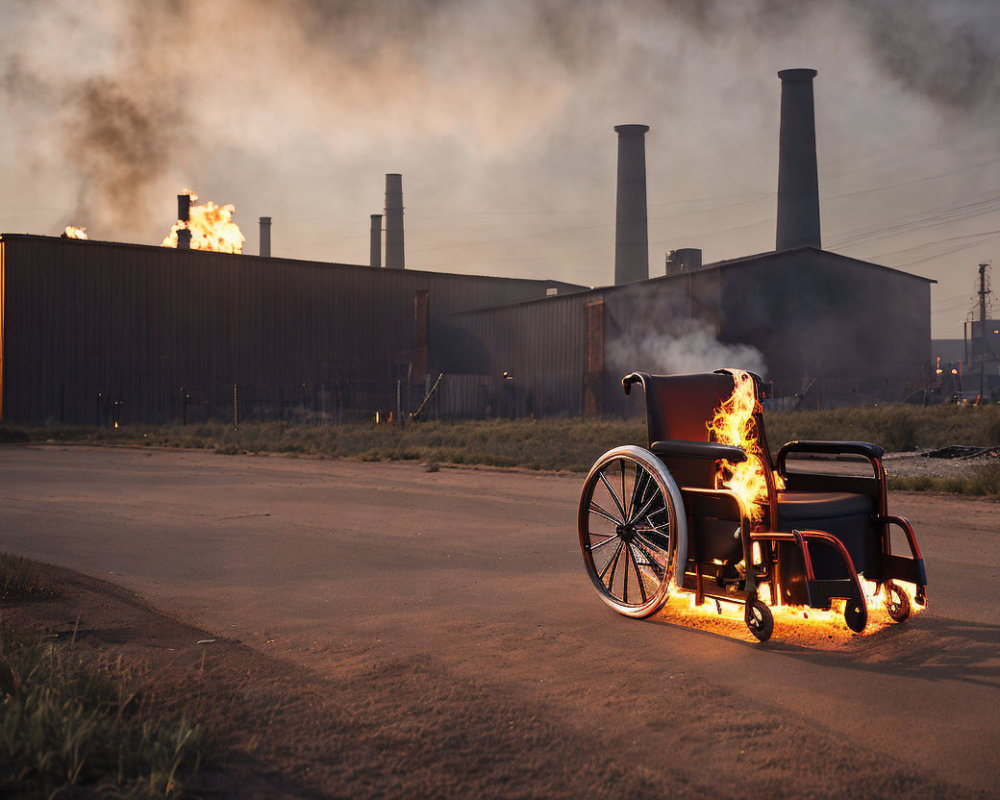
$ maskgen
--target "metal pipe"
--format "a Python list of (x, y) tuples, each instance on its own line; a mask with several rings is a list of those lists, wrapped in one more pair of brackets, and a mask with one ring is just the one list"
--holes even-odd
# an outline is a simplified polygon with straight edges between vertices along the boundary
[(268, 216), (261, 216), (259, 219), (259, 255), (263, 257), (271, 257), (271, 226), (272, 218)]
[(618, 145), (615, 267), (615, 286), (649, 279), (644, 136), (650, 126), (638, 124), (618, 125), (615, 129), (619, 136)]
[(780, 121), (776, 251), (805, 246), (821, 248), (817, 163), (813, 87), (812, 80), (818, 73), (812, 69), (791, 69), (777, 72), (782, 83)]

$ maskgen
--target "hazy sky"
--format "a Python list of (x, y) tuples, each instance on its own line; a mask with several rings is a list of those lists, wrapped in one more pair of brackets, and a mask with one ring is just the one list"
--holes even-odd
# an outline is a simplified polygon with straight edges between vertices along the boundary
[(331, 0), (145, 0), (0, 0), (0, 167), (0, 231), (56, 235), (69, 223), (86, 227), (93, 238), (159, 244), (174, 220), (177, 193), (187, 187), (218, 203), (233, 203), (251, 253), (257, 252), (257, 218), (273, 216), (273, 255), (367, 264), (369, 215), (383, 211), (385, 172), (403, 173), (407, 267), (502, 276), (551, 278), (597, 286), (613, 282), (616, 123), (646, 123), (651, 276), (662, 274), (665, 250), (700, 246), (709, 262), (774, 248), (780, 68), (811, 67), (820, 71), (815, 83), (823, 242), (825, 248), (939, 280), (932, 292), (934, 336), (956, 338), (973, 303), (978, 262), (1000, 256), (1000, 1), (993, 0), (617, 0), (455, 0), (338, 2)]

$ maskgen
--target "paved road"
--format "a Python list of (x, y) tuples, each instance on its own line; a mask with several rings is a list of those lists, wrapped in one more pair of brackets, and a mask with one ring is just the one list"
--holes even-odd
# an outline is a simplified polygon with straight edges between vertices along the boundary
[(475, 680), (557, 722), (571, 735), (607, 741), (608, 748), (649, 770), (670, 769), (680, 782), (705, 787), (725, 786), (732, 797), (767, 789), (779, 795), (858, 791), (902, 795), (1000, 791), (1000, 506), (981, 501), (899, 494), (890, 498), (891, 509), (913, 521), (928, 565), (931, 607), (908, 623), (862, 638), (846, 635), (805, 643), (778, 628), (766, 647), (743, 639), (740, 625), (718, 633), (676, 624), (666, 617), (640, 623), (617, 616), (600, 604), (582, 569), (573, 529), (580, 477), (462, 469), (430, 473), (413, 464), (373, 464), (264, 457), (225, 457), (196, 452), (9, 446), (0, 448), (0, 547), (108, 579), (139, 592), (166, 613), (337, 678), (362, 674), (375, 663), (420, 663), (454, 680)]

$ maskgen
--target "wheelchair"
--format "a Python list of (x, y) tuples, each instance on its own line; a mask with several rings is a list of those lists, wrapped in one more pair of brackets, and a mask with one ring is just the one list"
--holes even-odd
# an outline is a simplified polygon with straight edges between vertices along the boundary
[[(876, 444), (851, 441), (792, 441), (783, 445), (772, 460), (766, 439), (762, 410), (763, 384), (754, 373), (725, 369), (712, 373), (662, 376), (633, 372), (621, 380), (626, 396), (637, 383), (643, 388), (647, 415), (648, 446), (624, 445), (608, 451), (595, 462), (583, 484), (578, 515), (579, 538), (585, 568), (602, 601), (627, 617), (646, 618), (661, 610), (673, 592), (693, 592), (697, 606), (708, 600), (743, 603), (745, 624), (756, 639), (767, 642), (774, 629), (772, 606), (797, 606), (829, 610), (833, 600), (843, 600), (845, 625), (858, 634), (865, 630), (869, 616), (863, 582), (895, 623), (908, 619), (915, 604), (926, 607), (926, 573), (912, 526), (906, 519), (888, 513), (884, 450)], [(871, 476), (788, 471), (789, 456), (860, 457), (868, 462)], [(746, 414), (750, 440), (737, 445), (718, 441), (717, 416), (740, 390), (749, 398)], [(758, 490), (751, 498), (732, 484), (737, 466), (756, 459)], [(906, 556), (891, 552), (891, 528), (901, 528), (910, 552)]]

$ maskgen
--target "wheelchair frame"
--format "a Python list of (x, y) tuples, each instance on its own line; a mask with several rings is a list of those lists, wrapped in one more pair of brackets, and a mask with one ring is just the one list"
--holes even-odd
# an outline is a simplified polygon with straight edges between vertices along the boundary
[[(754, 374), (755, 418), (767, 487), (767, 504), (756, 523), (742, 497), (727, 488), (716, 488), (720, 462), (740, 463), (749, 457), (742, 448), (709, 441), (694, 439), (700, 421), (715, 410), (697, 407), (700, 398), (726, 386), (725, 375), (735, 387), (735, 371), (719, 370), (709, 375), (665, 376), (631, 373), (621, 381), (626, 395), (636, 382), (643, 386), (647, 407), (648, 447), (628, 445), (612, 449), (597, 459), (583, 486), (578, 515), (578, 530), (585, 567), (602, 600), (622, 615), (640, 618), (651, 616), (664, 606), (672, 589), (694, 592), (698, 606), (710, 599), (744, 604), (744, 621), (757, 640), (766, 641), (774, 629), (769, 603), (828, 609), (835, 598), (845, 599), (844, 617), (848, 628), (860, 634), (868, 623), (868, 610), (856, 560), (867, 567), (866, 579), (885, 589), (885, 604), (891, 619), (902, 623), (911, 613), (910, 596), (896, 581), (914, 584), (916, 604), (926, 605), (926, 573), (913, 529), (908, 520), (888, 513), (886, 478), (880, 446), (862, 442), (791, 441), (782, 446), (772, 464), (765, 437), (760, 403), (762, 382)], [(781, 498), (865, 496), (870, 499), (863, 541), (846, 542), (834, 533), (814, 527), (781, 524)], [(871, 478), (787, 471), (788, 456), (801, 453), (866, 458), (873, 471)], [(725, 538), (727, 525), (739, 524), (729, 545), (734, 554), (712, 574), (705, 574), (706, 559), (700, 551)], [(658, 438), (671, 405), (694, 419), (678, 427), (687, 438), (663, 440)], [(892, 554), (891, 527), (902, 529), (911, 556)], [(773, 472), (777, 472), (786, 488), (780, 493)]]

